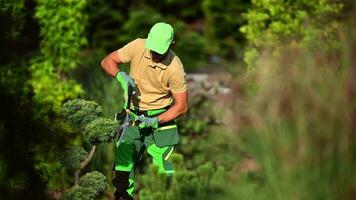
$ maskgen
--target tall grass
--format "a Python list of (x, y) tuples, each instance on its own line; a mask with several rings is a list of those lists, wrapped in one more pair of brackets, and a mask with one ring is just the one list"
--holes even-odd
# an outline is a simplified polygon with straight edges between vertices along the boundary
[(231, 191), (231, 195), (236, 199), (355, 199), (356, 195), (356, 75), (355, 57), (356, 53), (356, 42), (355, 31), (348, 30), (340, 33), (340, 43), (342, 47), (331, 52), (309, 50), (298, 46), (290, 47), (285, 47), (278, 58), (265, 51), (258, 61), (255, 69), (239, 80), (239, 84), (242, 88), (253, 83), (257, 86), (253, 94), (240, 93), (239, 100), (235, 109), (235, 120), (247, 122), (238, 127), (238, 135), (241, 139), (241, 147), (249, 157), (253, 157), (259, 169), (238, 174)]

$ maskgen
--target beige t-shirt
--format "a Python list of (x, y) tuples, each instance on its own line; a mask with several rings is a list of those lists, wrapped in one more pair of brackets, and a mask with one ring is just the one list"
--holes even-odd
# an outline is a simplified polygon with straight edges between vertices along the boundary
[(179, 93), (187, 91), (187, 83), (185, 79), (185, 72), (182, 64), (178, 56), (170, 49), (165, 59), (158, 63), (153, 62), (151, 58), (150, 50), (144, 48), (145, 40), (139, 38), (129, 43), (117, 51), (120, 61), (124, 63), (131, 62), (130, 75), (136, 82), (139, 91), (132, 98), (133, 105), (141, 110), (149, 110), (162, 108), (172, 104), (173, 100), (172, 93)]

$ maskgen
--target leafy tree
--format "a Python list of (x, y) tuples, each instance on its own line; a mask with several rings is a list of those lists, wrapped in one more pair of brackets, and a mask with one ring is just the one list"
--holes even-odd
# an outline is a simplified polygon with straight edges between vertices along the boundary
[[(35, 34), (37, 29), (36, 25), (30, 28), (29, 26), (34, 25), (33, 21), (31, 19), (31, 13), (32, 9), (30, 6), (26, 5), (24, 0), (18, 1), (13, 1), (5, 0), (0, 2), (0, 25), (2, 28), (2, 32), (0, 35), (0, 66), (0, 86), (2, 90), (10, 92), (13, 94), (24, 93), (24, 88), (26, 84), (26, 79), (29, 79), (28, 64), (29, 57), (32, 52), (38, 45), (38, 39)], [(32, 32), (28, 31), (32, 29)]]
[(12, 22), (18, 26), (11, 26), (11, 28), (9, 32), (3, 33), (6, 34), (10, 37), (9, 39), (19, 36), (20, 32), (23, 27), (24, 23), (24, 19), (23, 19), (25, 15), (23, 11), (25, 10), (25, 0), (16, 1), (16, 2), (11, 1), (7, 0), (4, 0), (0, 2), (0, 7), (1, 11), (6, 13), (10, 13), (13, 18), (12, 18), (10, 22)]
[[(60, 151), (60, 146), (67, 142), (72, 142), (75, 140), (68, 137), (70, 131), (63, 123), (59, 117), (60, 107), (65, 100), (83, 94), (82, 87), (68, 77), (68, 73), (72, 70), (77, 67), (78, 63), (77, 55), (82, 47), (86, 42), (84, 35), (84, 29), (86, 25), (87, 17), (83, 12), (86, 5), (86, 0), (76, 1), (48, 1), (38, 0), (36, 2), (34, 16), (37, 19), (40, 30), (41, 43), (40, 44), (39, 55), (31, 59), (29, 70), (30, 77), (29, 80), (21, 80), (24, 86), (21, 90), (31, 98), (31, 109), (36, 119), (48, 124), (49, 129), (46, 133), (51, 135), (53, 139), (43, 143), (33, 143), (30, 148), (34, 161), (34, 167), (44, 180), (46, 181), (48, 189), (53, 190), (61, 189), (67, 185), (67, 177), (64, 166), (58, 161), (57, 156)], [(17, 73), (17, 77), (20, 77)]]
[(126, 21), (129, 10), (127, 9), (131, 2), (132, 1), (124, 0), (118, 1), (108, 0), (104, 1), (100, 0), (88, 0), (87, 3), (86, 13), (88, 14), (88, 22), (87, 35), (89, 47), (93, 49), (103, 49), (106, 51), (111, 51), (118, 48), (118, 44), (116, 42), (121, 33), (122, 24)]
[(244, 37), (239, 32), (235, 31), (246, 22), (241, 16), (242, 13), (246, 11), (250, 4), (250, 1), (244, 0), (233, 1), (227, 0), (220, 1), (208, 0), (202, 0), (202, 9), (204, 13), (205, 17), (204, 28), (204, 36), (207, 43), (205, 51), (211, 55), (216, 55), (229, 58), (236, 58), (244, 43)]
[[(252, 7), (242, 16), (247, 20), (247, 24), (241, 27), (240, 31), (245, 34), (248, 41), (248, 47), (244, 55), (244, 60), (250, 69), (253, 66), (262, 48), (268, 48), (275, 52), (272, 54), (277, 57), (279, 54), (278, 47), (285, 45), (291, 46), (296, 43), (300, 42), (304, 45), (308, 45), (309, 48), (317, 48), (320, 50), (326, 50), (340, 46), (335, 37), (336, 30), (340, 29), (340, 25), (334, 16), (339, 12), (342, 7), (342, 3), (335, 1), (327, 1), (323, 0), (309, 1), (300, 0), (296, 1), (270, 0), (260, 1), (252, 0)], [(322, 40), (328, 42), (326, 43), (317, 43)], [(324, 46), (319, 46), (320, 44), (324, 44)]]
[[(24, 180), (23, 183), (8, 185), (11, 191), (9, 196), (17, 191), (19, 194), (27, 189), (33, 190), (34, 198), (39, 199), (36, 188), (43, 180), (48, 185), (41, 185), (42, 191), (63, 189), (67, 183), (67, 177), (64, 166), (57, 159), (61, 149), (68, 141), (72, 143), (74, 139), (68, 137), (70, 131), (61, 121), (57, 114), (61, 104), (67, 96), (76, 96), (82, 93), (81, 87), (67, 77), (68, 72), (74, 68), (77, 62), (76, 56), (85, 39), (82, 34), (85, 26), (85, 16), (82, 11), (85, 1), (19, 1), (6, 1), (1, 1), (0, 20), (4, 33), (0, 36), (1, 48), (1, 95), (14, 101), (13, 103), (7, 102), (4, 106), (11, 106), (7, 116), (2, 117), (1, 122), (6, 128), (2, 131), (3, 139), (2, 144), (9, 142), (16, 138), (16, 144), (13, 148), (3, 145), (4, 152), (9, 153), (8, 148), (13, 150), (12, 154), (20, 155), (18, 160), (25, 159), (21, 163), (26, 163), (28, 169), (23, 170), (13, 163), (10, 158), (4, 155), (4, 165), (18, 170), (19, 180)], [(12, 179), (11, 171), (7, 171), (6, 176)], [(39, 49), (39, 37), (43, 40)], [(38, 50), (40, 51), (40, 56), (35, 56)], [(31, 178), (39, 176), (40, 180)], [(12, 125), (12, 121), (20, 124)], [(20, 113), (15, 116), (14, 111)], [(22, 110), (13, 109), (17, 107)]]
[(151, 6), (156, 9), (160, 13), (165, 16), (169, 18), (174, 18), (179, 19), (188, 23), (197, 21), (203, 17), (203, 13), (201, 7), (201, 0), (164, 0), (159, 2), (161, 3), (157, 4), (155, 0), (144, 0), (145, 5)]
[(87, 21), (87, 17), (84, 11), (86, 4), (86, 0), (72, 1), (38, 0), (36, 10), (35, 16), (38, 21), (41, 28), (40, 33), (42, 38), (40, 52), (40, 56), (32, 60), (30, 68), (32, 78), (30, 82), (34, 92), (34, 100), (42, 106), (37, 108), (40, 116), (50, 112), (59, 113), (62, 104), (66, 99), (73, 98), (84, 93), (81, 87), (74, 81), (68, 79), (68, 72), (74, 69), (78, 66), (78, 61), (77, 57), (80, 49), (87, 42), (84, 36), (84, 32)]
[[(145, 8), (139, 10), (132, 7), (129, 13), (128, 18), (122, 26), (122, 31), (120, 35), (118, 35), (118, 41), (121, 43), (126, 43), (138, 37), (141, 38), (146, 38), (148, 33), (150, 29), (153, 24), (163, 20), (164, 19), (160, 13), (153, 9), (149, 7), (143, 7)], [(151, 16), (149, 17), (146, 16)]]
[[(192, 2), (191, 0), (179, 1), (164, 1), (159, 3), (159, 5), (155, 5), (154, 2), (149, 0), (133, 2), (127, 2), (121, 1), (117, 2), (91, 0), (87, 10), (94, 11), (89, 13), (90, 24), (88, 30), (89, 43), (94, 43), (93, 48), (103, 48), (107, 51), (112, 51), (118, 49), (128, 42), (136, 38), (146, 38), (151, 27), (155, 22), (163, 21), (171, 23), (175, 30), (175, 36), (177, 43), (173, 48), (176, 53), (180, 56), (187, 70), (192, 70), (205, 64), (205, 40), (202, 34), (202, 21), (199, 19), (203, 16), (201, 8), (201, 2)], [(188, 23), (196, 23), (197, 25), (191, 25)], [(177, 10), (177, 7), (182, 8)]]

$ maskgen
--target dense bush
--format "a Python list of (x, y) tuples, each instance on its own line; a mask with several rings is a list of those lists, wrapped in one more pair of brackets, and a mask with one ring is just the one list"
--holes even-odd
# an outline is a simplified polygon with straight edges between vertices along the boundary
[(76, 1), (62, 1), (60, 2), (51, 0), (49, 1), (38, 0), (36, 10), (35, 16), (38, 21), (41, 28), (40, 31), (41, 41), (40, 56), (32, 60), (30, 70), (32, 77), (30, 81), (31, 86), (34, 92), (34, 100), (42, 105), (38, 108), (40, 115), (44, 115), (48, 112), (53, 112), (58, 113), (63, 102), (67, 99), (77, 97), (83, 93), (82, 87), (72, 80), (68, 80), (68, 72), (74, 69), (78, 66), (78, 61), (77, 57), (80, 50), (86, 43), (86, 39), (84, 36), (84, 32), (87, 21), (87, 15), (83, 12), (86, 5), (86, 0)]
[[(296, 45), (300, 43), (310, 48), (329, 49), (340, 46), (336, 38), (335, 32), (342, 27), (335, 17), (342, 7), (342, 3), (335, 1), (326, 1), (322, 0), (310, 1), (292, 1), (272, 0), (262, 1), (254, 0), (251, 7), (243, 16), (247, 21), (246, 25), (241, 27), (240, 31), (245, 34), (248, 42), (248, 46), (244, 56), (244, 60), (250, 68), (254, 66), (260, 55), (259, 51), (263, 48), (270, 48), (273, 54), (269, 56), (278, 56), (280, 52), (278, 48), (285, 45), (290, 46)], [(321, 39), (329, 42), (321, 48), (319, 46), (325, 43), (318, 43)]]
[(216, 1), (212, 0), (202, 0), (202, 9), (204, 13), (205, 17), (204, 30), (204, 37), (206, 41), (205, 51), (211, 55), (217, 55), (223, 58), (236, 58), (242, 49), (245, 42), (245, 38), (243, 36), (240, 32), (236, 31), (238, 28), (246, 23), (245, 19), (241, 17), (241, 14), (247, 10), (250, 5), (250, 1), (246, 0), (237, 0), (233, 1), (227, 0)]
[(164, 174), (158, 172), (158, 168), (154, 166), (150, 166), (146, 173), (142, 178), (142, 182), (143, 188), (139, 194), (140, 199), (145, 200), (152, 200), (156, 199), (165, 200), (171, 200), (200, 199), (215, 199), (223, 193), (224, 189), (223, 183), (227, 174), (223, 167), (216, 167), (211, 162), (207, 162), (192, 170), (187, 169), (184, 165), (182, 155), (178, 154), (174, 154), (171, 159), (177, 171), (173, 177), (168, 177)]

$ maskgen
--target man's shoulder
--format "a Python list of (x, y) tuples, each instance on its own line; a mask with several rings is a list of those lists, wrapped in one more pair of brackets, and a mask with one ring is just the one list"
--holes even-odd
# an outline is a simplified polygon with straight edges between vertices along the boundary
[(183, 69), (184, 68), (182, 63), (180, 59), (175, 53), (173, 50), (169, 50), (172, 51), (169, 53), (171, 53), (170, 57), (171, 55), (171, 61), (169, 65), (168, 67), (167, 65), (167, 68), (168, 70), (173, 72), (179, 69)]
[(143, 47), (144, 49), (145, 39), (141, 38), (136, 38), (138, 39), (133, 40), (128, 44), (130, 44), (135, 47)]

